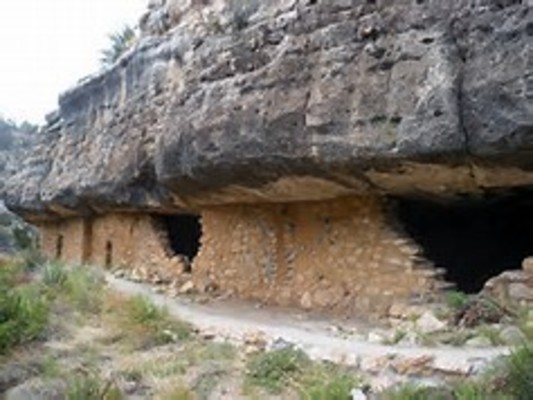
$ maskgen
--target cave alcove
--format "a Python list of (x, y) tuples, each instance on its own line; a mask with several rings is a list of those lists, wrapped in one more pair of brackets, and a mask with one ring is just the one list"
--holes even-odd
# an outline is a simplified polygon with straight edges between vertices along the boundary
[(522, 191), (494, 194), (486, 194), (482, 196), (463, 196), (459, 199), (446, 201), (401, 197), (393, 200), (396, 215), (405, 232), (413, 238), (423, 250), (423, 255), (437, 267), (445, 270), (444, 280), (455, 284), (457, 290), (467, 293), (475, 293), (481, 290), (486, 281), (506, 270), (519, 269), (524, 258), (533, 255), (533, 192)]
[(186, 270), (183, 272), (191, 272), (191, 265), (199, 250), (202, 230), (199, 216), (190, 214), (175, 214), (171, 215), (161, 215), (156, 218), (162, 230), (165, 233), (168, 240), (169, 249), (173, 255), (181, 255), (187, 261)]

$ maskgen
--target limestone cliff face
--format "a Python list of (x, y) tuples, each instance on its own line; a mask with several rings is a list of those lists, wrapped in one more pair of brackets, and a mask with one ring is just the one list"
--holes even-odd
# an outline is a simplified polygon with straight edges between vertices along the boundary
[(133, 209), (158, 210), (261, 201), (317, 200), (370, 192), (427, 192), (437, 194), (479, 191), (495, 187), (531, 185), (533, 181), (533, 16), (531, 0), (461, 0), (451, 1), (411, 0), (227, 0), (153, 1), (141, 22), (143, 34), (137, 45), (112, 68), (79, 84), (60, 98), (60, 109), (18, 173), (4, 184), (2, 195), (9, 206), (27, 216), (51, 217)]

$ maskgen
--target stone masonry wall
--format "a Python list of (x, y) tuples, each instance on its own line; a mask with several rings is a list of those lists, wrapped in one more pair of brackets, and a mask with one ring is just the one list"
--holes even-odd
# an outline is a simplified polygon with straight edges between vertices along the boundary
[(41, 247), (44, 254), (48, 257), (53, 259), (57, 258), (75, 264), (80, 264), (84, 262), (84, 259), (87, 255), (87, 247), (85, 231), (85, 223), (83, 219), (77, 218), (72, 218), (52, 223), (43, 223), (38, 225), (41, 236)]
[(75, 264), (92, 264), (108, 267), (119, 267), (127, 269), (138, 270), (142, 277), (157, 276), (162, 279), (170, 279), (183, 271), (183, 265), (181, 260), (169, 251), (168, 240), (164, 233), (156, 225), (152, 217), (144, 214), (111, 214), (92, 219), (71, 219), (57, 223), (40, 225), (42, 247), (45, 254), (51, 258), (57, 258), (57, 242), (59, 235), (63, 235), (63, 251), (59, 258), (63, 261)]
[[(438, 272), (420, 257), (418, 246), (396, 227), (382, 199), (371, 197), (347, 197), (331, 201), (221, 206), (202, 210), (202, 236), (200, 250), (192, 266), (192, 276), (196, 287), (201, 291), (216, 289), (221, 293), (283, 306), (296, 306), (347, 315), (366, 314), (384, 314), (393, 303), (426, 300), (436, 293), (441, 283), (436, 277)], [(43, 250), (51, 257), (57, 257), (57, 237), (64, 236), (60, 259), (73, 263), (86, 263), (138, 271), (141, 278), (175, 281), (183, 277), (184, 266), (179, 256), (172, 255), (166, 233), (154, 221), (152, 216), (145, 214), (110, 214), (92, 219), (73, 219), (53, 224), (41, 225)]]
[(140, 214), (114, 214), (99, 218), (93, 223), (93, 254), (91, 258), (91, 263), (105, 266), (108, 262), (108, 243), (112, 244), (112, 259), (110, 263), (112, 266), (138, 269), (142, 277), (158, 275), (162, 279), (169, 279), (180, 274), (184, 270), (181, 260), (173, 255), (169, 248), (167, 235), (154, 223), (152, 216)]
[(400, 231), (395, 229), (380, 198), (361, 197), (322, 202), (229, 206), (211, 208), (202, 212), (203, 233), (201, 249), (193, 266), (195, 283), (200, 288), (216, 287), (223, 292), (246, 298), (282, 305), (293, 305), (350, 315), (362, 312), (384, 314), (393, 303), (425, 298), (437, 289), (439, 282), (435, 277), (438, 273), (418, 256), (419, 248)]

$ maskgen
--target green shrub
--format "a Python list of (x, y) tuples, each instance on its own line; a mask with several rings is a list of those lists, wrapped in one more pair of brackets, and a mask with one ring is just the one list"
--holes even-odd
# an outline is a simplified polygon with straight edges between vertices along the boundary
[(385, 400), (430, 400), (427, 396), (426, 389), (410, 383), (407, 383), (387, 390), (381, 394), (381, 398)]
[(439, 386), (433, 387), (416, 385), (412, 383), (403, 384), (387, 390), (381, 394), (380, 399), (387, 400), (490, 400), (511, 400), (506, 397), (491, 395), (481, 383), (470, 381), (466, 381), (449, 386)]
[(68, 276), (64, 266), (57, 262), (50, 262), (46, 263), (42, 269), (41, 277), (43, 284), (50, 288), (59, 289), (63, 288), (67, 280)]
[(105, 283), (103, 278), (86, 267), (76, 267), (68, 270), (66, 279), (63, 285), (63, 289), (62, 293), (70, 303), (73, 306), (79, 311), (85, 313), (99, 313), (102, 307), (103, 297)]
[(469, 296), (466, 294), (462, 292), (458, 291), (451, 291), (446, 294), (446, 304), (452, 309), (457, 310), (462, 308), (466, 306), (469, 301)]
[(533, 345), (526, 344), (516, 349), (508, 356), (504, 358), (501, 362), (492, 372), (491, 385), (496, 392), (512, 395), (516, 400), (529, 400), (533, 399)]
[(293, 380), (304, 371), (304, 369), (310, 365), (310, 361), (303, 351), (289, 347), (283, 349), (262, 353), (255, 354), (248, 362), (246, 375), (249, 382), (253, 385), (263, 387), (273, 393), (279, 393), (288, 382)]
[(68, 379), (65, 397), (66, 400), (120, 400), (124, 398), (119, 388), (111, 381), (104, 381), (95, 372), (88, 372), (84, 373), (79, 373), (72, 376)]
[[(453, 395), (455, 400), (485, 400), (491, 398), (487, 388), (484, 387), (483, 384), (476, 382), (470, 382), (466, 381), (458, 384), (453, 388)], [(501, 400), (504, 399), (501, 397), (497, 397)]]
[(16, 245), (19, 250), (23, 250), (36, 247), (35, 245), (36, 239), (35, 240), (36, 235), (34, 231), (33, 231), (27, 226), (15, 226), (13, 229), (13, 237)]
[(185, 322), (172, 318), (166, 308), (159, 307), (144, 296), (139, 295), (128, 299), (119, 304), (120, 309), (115, 311), (118, 315), (117, 323), (120, 324), (119, 328), (138, 346), (146, 348), (156, 345), (161, 345), (177, 341), (188, 340), (192, 334), (192, 326)]
[(139, 295), (130, 299), (127, 310), (130, 318), (133, 322), (143, 325), (156, 325), (167, 319), (168, 315), (166, 310), (157, 306), (146, 297)]
[(331, 373), (325, 373), (320, 376), (314, 377), (309, 383), (304, 379), (303, 385), (304, 397), (313, 400), (341, 400), (348, 399), (351, 391), (361, 385), (360, 379), (356, 375), (339, 372), (335, 372)]
[(0, 285), (0, 353), (5, 353), (15, 346), (27, 342), (34, 340), (41, 335), (48, 322), (49, 310), (49, 305), (38, 286), (32, 285), (22, 285), (13, 287), (5, 286), (5, 280)]
[(527, 340), (533, 342), (533, 310), (529, 307), (521, 307), (517, 313), (517, 317), (516, 322), (518, 326), (525, 335)]

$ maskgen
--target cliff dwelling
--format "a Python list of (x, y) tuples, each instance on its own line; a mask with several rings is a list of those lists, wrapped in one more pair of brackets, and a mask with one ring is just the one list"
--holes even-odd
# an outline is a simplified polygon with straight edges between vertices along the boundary
[(112, 268), (142, 269), (145, 275), (167, 280), (192, 278), (199, 290), (217, 290), (223, 293), (280, 305), (296, 305), (306, 308), (335, 311), (341, 314), (358, 313), (384, 313), (398, 298), (416, 302), (438, 299), (440, 291), (452, 287), (468, 293), (478, 292), (488, 279), (504, 271), (519, 268), (523, 259), (533, 253), (533, 229), (529, 222), (533, 214), (529, 192), (510, 195), (470, 196), (452, 201), (402, 197), (387, 200), (377, 197), (348, 197), (326, 201), (221, 206), (202, 209), (199, 216), (187, 214), (165, 215), (117, 214), (88, 219), (70, 219), (59, 223), (41, 225), (44, 249), (48, 254), (69, 262), (92, 263)]
[(272, 1), (253, 2), (245, 24), (235, 24), (235, 2), (219, 1), (194, 2), (155, 2), (141, 21), (139, 41), (120, 60), (61, 95), (59, 110), (50, 115), (39, 139), (0, 189), (7, 206), (40, 227), (45, 254), (68, 262), (134, 271), (149, 281), (192, 282), (197, 290), (279, 305), (300, 307), (345, 315), (385, 314), (392, 304), (430, 302), (452, 287), (470, 293), (479, 291), (487, 279), (509, 269), (519, 269), (523, 259), (533, 254), (532, 203), (532, 65), (530, 8), (523, 2), (508, 2), (495, 8), (491, 3), (387, 1), (360, 2)]

